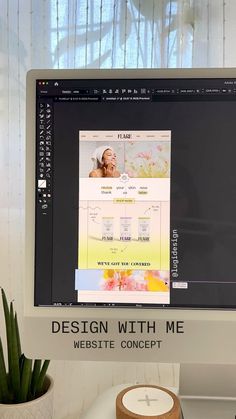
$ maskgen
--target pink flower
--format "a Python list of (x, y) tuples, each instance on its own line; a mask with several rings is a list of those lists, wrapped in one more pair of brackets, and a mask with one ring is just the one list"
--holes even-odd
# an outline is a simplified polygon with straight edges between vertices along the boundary
[(136, 283), (136, 291), (147, 291), (147, 283), (138, 283), (140, 282)]
[(148, 160), (150, 160), (152, 156), (151, 157), (151, 153), (150, 151), (148, 152), (141, 152), (137, 154), (137, 157), (142, 158)]
[(115, 289), (115, 287), (116, 289), (118, 284), (117, 281), (114, 277), (112, 278), (110, 278), (107, 280), (105, 282), (102, 286), (103, 289), (107, 291), (111, 291)]

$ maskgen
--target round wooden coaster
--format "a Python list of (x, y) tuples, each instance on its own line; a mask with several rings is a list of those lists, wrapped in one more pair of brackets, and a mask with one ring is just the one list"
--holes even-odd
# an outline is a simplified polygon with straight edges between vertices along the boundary
[(116, 419), (180, 419), (181, 412), (179, 400), (175, 394), (168, 390), (162, 387), (151, 385), (137, 385), (126, 388), (119, 393), (116, 399)]

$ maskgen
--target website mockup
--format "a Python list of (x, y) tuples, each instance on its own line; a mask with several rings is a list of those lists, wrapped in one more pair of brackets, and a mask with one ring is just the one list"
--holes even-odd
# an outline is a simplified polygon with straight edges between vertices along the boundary
[(150, 303), (169, 304), (170, 300), (169, 286), (170, 266), (170, 161), (171, 131), (80, 131), (79, 136), (79, 154), (80, 158), (79, 171), (79, 201), (78, 224), (79, 228), (78, 241), (78, 269), (76, 273), (76, 288), (78, 292), (78, 301), (83, 302), (89, 301), (93, 302), (122, 303)]

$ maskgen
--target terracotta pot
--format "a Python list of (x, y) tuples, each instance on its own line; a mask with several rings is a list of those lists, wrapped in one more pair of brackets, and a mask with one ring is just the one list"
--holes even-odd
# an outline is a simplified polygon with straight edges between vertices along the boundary
[(46, 381), (48, 388), (45, 394), (38, 398), (34, 400), (25, 403), (13, 404), (0, 404), (0, 418), (3, 419), (53, 419), (53, 390), (54, 384), (52, 379), (50, 376), (46, 376)]

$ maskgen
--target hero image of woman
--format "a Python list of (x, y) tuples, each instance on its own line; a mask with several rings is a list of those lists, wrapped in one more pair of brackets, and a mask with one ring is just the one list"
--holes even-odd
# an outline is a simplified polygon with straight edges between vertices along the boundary
[(106, 145), (96, 148), (95, 150), (92, 157), (93, 165), (93, 170), (89, 173), (89, 177), (119, 177), (120, 173), (117, 169), (117, 158), (113, 148), (107, 145)]

